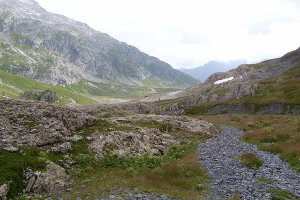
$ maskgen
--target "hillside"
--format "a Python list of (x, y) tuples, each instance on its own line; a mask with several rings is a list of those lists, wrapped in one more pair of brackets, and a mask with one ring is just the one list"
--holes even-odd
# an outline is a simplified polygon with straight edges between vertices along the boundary
[(153, 94), (155, 92), (169, 92), (177, 89), (175, 88), (170, 88), (164, 85), (160, 84), (150, 84), (151, 82), (145, 82), (145, 86), (128, 85), (115, 82), (101, 83), (90, 82), (81, 80), (77, 83), (69, 85), (60, 85), (56, 86), (39, 82), (34, 80), (9, 73), (0, 70), (0, 98), (10, 98), (14, 99), (18, 98), (20, 94), (28, 91), (39, 90), (51, 90), (56, 92), (60, 99), (55, 103), (62, 105), (89, 105), (103, 103), (114, 103), (123, 102)]
[(236, 61), (225, 62), (211, 61), (207, 63), (202, 66), (190, 69), (178, 69), (181, 71), (188, 74), (197, 79), (203, 82), (210, 76), (214, 73), (219, 72), (225, 72), (231, 69), (233, 69), (237, 67), (242, 64), (246, 64), (246, 60), (234, 60)]
[[(211, 106), (224, 103), (228, 103), (231, 110), (238, 107), (232, 103), (248, 103), (249, 105), (253, 104), (260, 106), (276, 103), (284, 103), (292, 105), (299, 105), (299, 86), (300, 48), (279, 58), (269, 60), (256, 64), (252, 64), (242, 65), (235, 69), (230, 70), (227, 72), (219, 72), (212, 75), (204, 82), (194, 87), (188, 88), (181, 92), (158, 95), (146, 98), (141, 101), (148, 102), (161, 101), (156, 103), (165, 106), (167, 112), (172, 112), (181, 113), (186, 111), (190, 113), (194, 113), (207, 111)], [(258, 111), (256, 110), (259, 109), (254, 107), (247, 111), (247, 109), (241, 109), (246, 113)], [(221, 114), (221, 110), (228, 110), (228, 106), (218, 108), (218, 114)], [(289, 112), (294, 112), (291, 109)]]
[(94, 83), (114, 83), (143, 86), (150, 82), (158, 83), (166, 87), (185, 87), (193, 85), (198, 82), (191, 77), (174, 69), (168, 64), (154, 57), (150, 56), (123, 42), (119, 42), (108, 35), (94, 30), (85, 24), (70, 19), (63, 16), (47, 12), (42, 8), (33, 0), (1, 0), (0, 3), (0, 70), (15, 74), (49, 84), (56, 85), (67, 85), (85, 82)]

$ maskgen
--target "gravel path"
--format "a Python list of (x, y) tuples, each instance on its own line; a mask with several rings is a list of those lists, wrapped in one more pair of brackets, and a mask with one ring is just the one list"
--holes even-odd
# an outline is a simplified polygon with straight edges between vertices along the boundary
[[(201, 156), (201, 162), (208, 170), (212, 177), (212, 182), (210, 183), (213, 189), (211, 196), (207, 198), (210, 200), (224, 199), (238, 195), (241, 195), (242, 199), (253, 200), (260, 199), (258, 200), (270, 199), (270, 194), (266, 191), (270, 188), (280, 188), (291, 192), (298, 198), (300, 199), (300, 174), (290, 168), (287, 163), (279, 159), (278, 155), (258, 150), (256, 145), (248, 144), (239, 140), (239, 137), (245, 132), (232, 128), (226, 127), (222, 127), (223, 131), (219, 134), (200, 145), (197, 151)], [(263, 166), (257, 171), (252, 170), (238, 162), (234, 157), (235, 157), (247, 152), (252, 152), (258, 155), (264, 162)], [(272, 181), (265, 181), (268, 179)]]

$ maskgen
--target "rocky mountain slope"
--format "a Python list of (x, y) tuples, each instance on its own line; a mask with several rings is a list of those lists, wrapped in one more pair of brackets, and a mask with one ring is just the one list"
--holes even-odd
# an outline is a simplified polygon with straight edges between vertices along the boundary
[(155, 83), (159, 82), (165, 85), (184, 87), (195, 84), (197, 81), (191, 77), (174, 69), (168, 64), (154, 57), (152, 57), (125, 43), (117, 41), (108, 35), (94, 30), (85, 24), (70, 19), (63, 16), (47, 12), (42, 8), (33, 0), (0, 0), (0, 70), (16, 74), (43, 82), (43, 83), (68, 85), (79, 82), (81, 80), (85, 80), (85, 84), (97, 88), (93, 83), (114, 82), (118, 82), (124, 84), (143, 85), (150, 82)]
[(190, 75), (197, 79), (198, 79), (202, 82), (203, 82), (210, 76), (214, 73), (219, 72), (225, 72), (227, 71), (235, 68), (242, 64), (246, 64), (246, 60), (237, 60), (224, 63), (226, 62), (211, 61), (207, 63), (202, 66), (190, 69), (181, 69), (179, 70)]
[[(224, 101), (241, 102), (248, 98), (252, 98), (251, 100), (256, 103), (262, 102), (266, 104), (282, 102), (282, 103), (297, 104), (299, 89), (299, 84), (300, 48), (296, 50), (288, 53), (280, 58), (269, 60), (256, 64), (249, 64), (241, 65), (235, 69), (230, 70), (226, 72), (219, 72), (212, 75), (204, 82), (194, 87), (188, 88), (182, 92), (178, 92), (165, 95), (157, 95), (142, 100), (147, 102), (152, 101), (166, 100), (165, 104), (168, 105), (168, 110), (173, 112), (182, 112), (192, 106), (203, 103)], [(172, 101), (166, 101), (171, 99), (175, 99)], [(164, 102), (159, 103), (164, 104)]]

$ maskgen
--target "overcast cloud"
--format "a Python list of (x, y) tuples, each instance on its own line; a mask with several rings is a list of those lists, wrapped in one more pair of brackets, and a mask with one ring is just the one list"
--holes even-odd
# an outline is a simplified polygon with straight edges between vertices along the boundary
[(155, 56), (169, 63), (176, 68), (190, 68), (199, 66), (212, 60), (227, 61), (238, 59), (245, 59), (249, 62), (256, 62), (264, 59), (277, 57), (300, 46), (300, 0), (294, 0), (180, 0), (76, 0), (37, 0), (43, 7), (49, 11), (61, 14), (76, 20), (86, 23), (96, 30), (107, 33), (117, 39), (128, 43), (151, 55)]

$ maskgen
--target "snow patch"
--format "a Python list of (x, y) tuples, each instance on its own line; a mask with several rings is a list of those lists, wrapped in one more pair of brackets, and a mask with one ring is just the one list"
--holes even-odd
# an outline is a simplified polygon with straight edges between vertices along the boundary
[(214, 84), (219, 84), (230, 81), (234, 79), (234, 77), (230, 77), (228, 78), (227, 78), (220, 80), (214, 82)]

